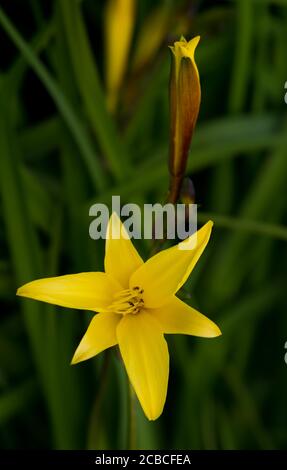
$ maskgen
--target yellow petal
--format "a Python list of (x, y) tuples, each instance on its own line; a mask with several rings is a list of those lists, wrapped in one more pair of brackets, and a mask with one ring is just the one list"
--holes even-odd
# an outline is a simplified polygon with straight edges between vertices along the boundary
[[(168, 301), (171, 296), (177, 292), (186, 281), (191, 272), (205, 248), (209, 240), (213, 223), (209, 220), (201, 229), (184, 241), (173, 247), (162, 251), (151, 258), (145, 263), (131, 276), (130, 283), (130, 288), (137, 286), (144, 290), (143, 297), (145, 306), (149, 308), (154, 308), (159, 307)], [(185, 249), (183, 248), (194, 247), (191, 249)]]
[(174, 42), (174, 46), (170, 47), (175, 57), (175, 59), (177, 63), (176, 69), (177, 75), (178, 77), (179, 72), (180, 62), (182, 58), (188, 58), (192, 61), (196, 74), (199, 79), (199, 75), (197, 67), (195, 61), (194, 56), (196, 48), (200, 40), (200, 36), (196, 36), (189, 41), (187, 42), (185, 38), (183, 38), (179, 41)]
[(202, 314), (179, 299), (174, 296), (171, 301), (158, 309), (151, 309), (150, 312), (159, 322), (165, 334), (184, 334), (210, 338), (221, 335), (221, 331), (215, 323)]
[(107, 230), (106, 242), (105, 265), (105, 271), (120, 283), (124, 289), (129, 287), (129, 279), (131, 275), (136, 269), (144, 263), (131, 241), (124, 226), (121, 222), (117, 214), (114, 212), (110, 218)]
[(143, 312), (137, 315), (126, 315), (119, 323), (117, 329), (117, 336), (121, 354), (131, 383), (146, 415), (149, 420), (154, 420), (158, 418), (162, 412), (166, 398), (169, 369), (169, 357), (167, 345), (159, 324), (150, 314)]
[(121, 289), (117, 282), (105, 273), (97, 272), (87, 272), (83, 273), (47, 278), (36, 280), (28, 283), (18, 289), (17, 295), (65, 307), (78, 309), (91, 310), (97, 310), (107, 307), (111, 302), (111, 300), (116, 292)]
[(117, 344), (116, 328), (121, 318), (119, 315), (111, 313), (99, 313), (94, 316), (74, 355), (71, 363), (74, 364), (88, 359), (96, 355), (104, 350)]

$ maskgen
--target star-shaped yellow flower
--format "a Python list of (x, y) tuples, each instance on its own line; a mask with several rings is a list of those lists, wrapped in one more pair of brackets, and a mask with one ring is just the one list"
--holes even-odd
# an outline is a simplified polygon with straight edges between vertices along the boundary
[[(209, 221), (198, 232), (174, 247), (162, 251), (152, 257), (144, 263), (129, 238), (118, 216), (114, 213), (110, 219), (107, 232), (105, 264), (105, 272), (89, 272), (37, 280), (24, 285), (16, 291), (18, 295), (66, 307), (82, 309), (98, 312), (93, 318), (72, 359), (73, 364), (89, 359), (106, 349), (118, 344), (130, 380), (148, 420), (156, 420), (162, 412), (166, 398), (169, 370), (169, 356), (167, 344), (163, 334), (185, 334), (206, 337), (214, 337), (221, 334), (219, 328), (209, 319), (177, 298), (175, 294), (182, 287), (208, 243), (213, 223)], [(196, 240), (196, 246), (192, 249), (184, 250), (184, 244), (191, 243)], [(116, 233), (121, 235), (117, 238), (113, 237)]]

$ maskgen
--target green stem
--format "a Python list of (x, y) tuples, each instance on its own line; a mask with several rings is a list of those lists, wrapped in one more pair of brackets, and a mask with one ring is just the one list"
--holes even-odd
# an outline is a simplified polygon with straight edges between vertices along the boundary
[(128, 405), (128, 414), (129, 412), (128, 421), (128, 431), (127, 435), (128, 439), (127, 446), (127, 450), (135, 450), (137, 449), (136, 440), (137, 442), (136, 429), (136, 412), (135, 408), (136, 404), (136, 399), (134, 391), (131, 384), (129, 382)]
[(89, 429), (87, 446), (89, 450), (94, 450), (96, 446), (95, 446), (98, 427), (102, 405), (103, 400), (107, 384), (109, 365), (110, 367), (110, 350), (106, 350), (104, 353), (104, 357), (101, 371), (99, 381), (100, 385), (98, 391), (92, 410)]

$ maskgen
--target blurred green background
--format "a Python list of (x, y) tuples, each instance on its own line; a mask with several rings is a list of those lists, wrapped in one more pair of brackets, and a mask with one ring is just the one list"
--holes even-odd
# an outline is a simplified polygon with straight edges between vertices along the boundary
[[(194, 182), (201, 223), (211, 217), (216, 224), (207, 250), (189, 281), (187, 293), (193, 305), (220, 325), (224, 336), (214, 340), (180, 336), (167, 336), (171, 357), (171, 371), (167, 403), (161, 418), (152, 424), (137, 409), (137, 439), (139, 448), (192, 449), (256, 449), (287, 448), (287, 365), (284, 360), (287, 337), (286, 296), (286, 244), (287, 122), (284, 85), (287, 78), (287, 0), (181, 1), (137, 0), (128, 62), (118, 95), (118, 107), (113, 113), (107, 111), (104, 20), (106, 2), (87, 0), (1, 0), (0, 15), (0, 298), (1, 305), (0, 352), (0, 448), (114, 449), (126, 447), (127, 407), (125, 375), (115, 353), (107, 370), (104, 355), (72, 367), (68, 364), (91, 317), (89, 313), (59, 308), (15, 297), (17, 286), (39, 277), (103, 269), (104, 243), (89, 240), (89, 206), (97, 202), (110, 203), (112, 194), (120, 194), (123, 204), (163, 201), (168, 187), (168, 85), (170, 60), (168, 46), (183, 33), (189, 39), (199, 33), (202, 39), (195, 54), (202, 82), (202, 105), (188, 164), (188, 173)], [(136, 244), (146, 258), (150, 249), (148, 241)], [(120, 34), (114, 45), (115, 57), (122, 39)]]

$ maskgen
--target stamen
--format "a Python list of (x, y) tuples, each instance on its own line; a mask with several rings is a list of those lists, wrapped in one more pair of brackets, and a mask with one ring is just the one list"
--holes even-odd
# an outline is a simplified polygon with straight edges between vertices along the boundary
[(138, 314), (144, 305), (144, 301), (141, 295), (145, 292), (140, 287), (136, 286), (131, 289), (126, 289), (119, 292), (114, 296), (114, 300), (110, 306), (106, 309), (100, 311), (119, 313), (123, 315), (130, 314)]

